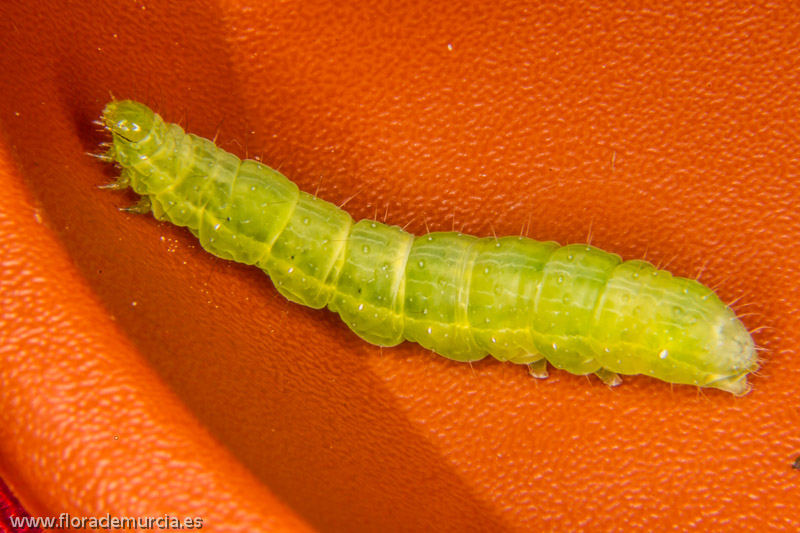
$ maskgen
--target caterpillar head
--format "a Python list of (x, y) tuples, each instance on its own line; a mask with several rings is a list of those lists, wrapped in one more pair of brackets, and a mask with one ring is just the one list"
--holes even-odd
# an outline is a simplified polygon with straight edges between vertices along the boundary
[(111, 132), (115, 139), (119, 138), (130, 143), (137, 143), (144, 139), (151, 131), (156, 120), (156, 116), (154, 112), (142, 104), (129, 100), (110, 102), (105, 108), (103, 114), (103, 122)]
[[(120, 181), (115, 186), (119, 188), (127, 188), (129, 180), (136, 192), (143, 194), (147, 193), (147, 186), (139, 180), (133, 178), (143, 178), (148, 172), (152, 173), (152, 169), (146, 170), (140, 166), (147, 164), (148, 159), (161, 148), (168, 129), (161, 117), (144, 105), (130, 100), (109, 102), (105, 107), (102, 118), (102, 124), (112, 133), (112, 143), (108, 152), (98, 157), (107, 161), (114, 161), (124, 169), (132, 169), (133, 173), (124, 171)], [(137, 174), (141, 170), (145, 170), (145, 174)]]

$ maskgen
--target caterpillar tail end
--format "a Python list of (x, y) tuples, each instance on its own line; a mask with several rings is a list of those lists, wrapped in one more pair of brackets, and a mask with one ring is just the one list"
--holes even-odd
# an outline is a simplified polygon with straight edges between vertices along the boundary
[(739, 319), (735, 317), (721, 317), (713, 325), (717, 350), (711, 354), (716, 361), (721, 362), (717, 375), (712, 375), (708, 381), (701, 386), (720, 389), (738, 396), (746, 395), (752, 388), (747, 381), (748, 374), (756, 372), (759, 367), (754, 342), (750, 333)]

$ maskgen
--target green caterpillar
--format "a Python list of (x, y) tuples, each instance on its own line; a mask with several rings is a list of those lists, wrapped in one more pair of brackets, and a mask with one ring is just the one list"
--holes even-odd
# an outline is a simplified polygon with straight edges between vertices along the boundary
[(145, 105), (131, 101), (113, 101), (106, 106), (102, 119), (114, 141), (101, 159), (118, 163), (123, 170), (113, 189), (131, 188), (143, 198), (134, 209), (188, 228), (208, 251), (220, 257), (258, 266), (268, 274), (279, 292), (294, 303), (335, 311), (355, 333), (376, 346), (394, 346), (407, 339), (457, 361), (476, 361), (489, 354), (500, 360), (529, 365), (534, 377), (547, 377), (546, 363), (578, 375), (594, 373), (610, 386), (620, 383), (619, 374), (644, 374), (672, 383), (718, 388), (739, 395), (748, 393), (747, 374), (759, 368), (751, 335), (734, 313), (713, 291), (694, 280), (676, 277), (643, 261), (622, 261), (618, 256), (587, 245), (562, 246), (521, 237), (479, 238), (454, 232), (436, 233), (416, 237), (396, 227), (369, 220), (354, 222), (347, 212), (304, 191), (275, 170), (253, 160), (243, 161), (215, 146), (213, 142), (184, 132), (179, 125), (167, 123)]

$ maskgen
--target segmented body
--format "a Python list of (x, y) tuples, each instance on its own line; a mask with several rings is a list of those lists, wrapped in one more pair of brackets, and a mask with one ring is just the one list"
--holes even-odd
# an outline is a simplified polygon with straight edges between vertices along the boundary
[(587, 245), (562, 245), (519, 237), (479, 238), (455, 232), (433, 233), (416, 237), (396, 227), (369, 220), (354, 221), (344, 210), (303, 191), (278, 172), (252, 159), (243, 161), (205, 139), (184, 132), (178, 125), (167, 123), (145, 106), (132, 101), (110, 102), (104, 113), (104, 122), (114, 136), (107, 158), (124, 167), (117, 187), (131, 186), (150, 205), (155, 216), (191, 230), (206, 250), (220, 257), (258, 266), (270, 276), (278, 291), (290, 300), (311, 307), (335, 310), (352, 330), (370, 343), (390, 347), (408, 339), (455, 361), (475, 361), (489, 354), (500, 360), (532, 365), (534, 375), (545, 376), (545, 361), (577, 375), (596, 373), (609, 383), (616, 383), (618, 374), (646, 374), (669, 382), (719, 388), (739, 395), (747, 392), (746, 374), (758, 368), (751, 336), (735, 314), (708, 288), (693, 280), (676, 277), (643, 261), (622, 261), (619, 256)]

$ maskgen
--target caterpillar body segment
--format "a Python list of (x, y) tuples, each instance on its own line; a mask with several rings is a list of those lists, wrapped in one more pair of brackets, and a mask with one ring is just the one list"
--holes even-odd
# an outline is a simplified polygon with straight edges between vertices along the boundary
[(619, 383), (618, 374), (645, 374), (668, 382), (717, 388), (739, 395), (749, 391), (746, 376), (758, 368), (752, 337), (742, 323), (715, 293), (695, 280), (676, 277), (643, 261), (622, 261), (619, 256), (587, 245), (561, 245), (521, 237), (481, 238), (454, 232), (440, 232), (416, 237), (396, 227), (369, 220), (354, 221), (344, 210), (303, 191), (278, 172), (256, 161), (244, 161), (166, 121), (142, 104), (128, 100), (108, 103), (102, 119), (112, 134), (113, 144), (106, 155), (124, 167), (116, 187), (132, 187), (150, 206), (155, 216), (189, 228), (205, 249), (219, 257), (257, 266), (266, 272), (282, 295), (299, 304), (336, 311), (353, 331), (370, 343), (391, 347), (408, 339), (455, 361), (474, 361), (490, 355), (500, 360), (529, 365), (533, 376), (546, 377), (546, 362), (578, 375), (595, 373), (608, 384)]

